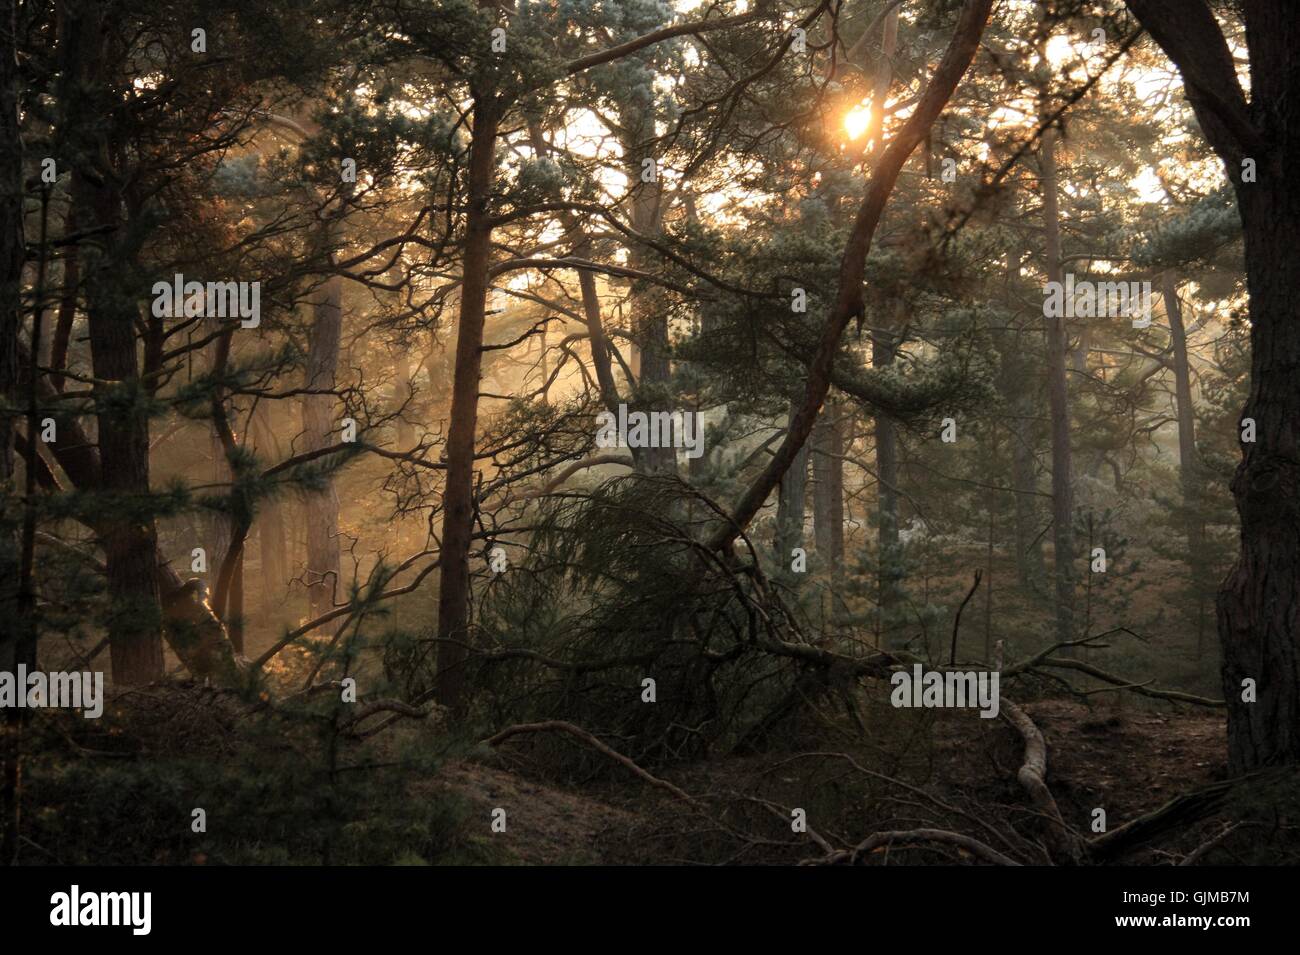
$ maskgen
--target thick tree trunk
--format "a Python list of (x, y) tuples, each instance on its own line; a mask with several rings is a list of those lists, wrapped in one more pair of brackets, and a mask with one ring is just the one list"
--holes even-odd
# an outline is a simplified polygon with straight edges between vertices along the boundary
[[(1223, 655), (1222, 676), (1228, 715), (1229, 770), (1238, 775), (1268, 765), (1300, 762), (1300, 655), (1297, 651), (1300, 598), (1300, 392), (1296, 385), (1300, 356), (1300, 325), (1296, 313), (1300, 296), (1300, 256), (1295, 239), (1300, 232), (1300, 198), (1285, 174), (1287, 162), (1300, 150), (1300, 76), (1295, 67), (1300, 25), (1293, 0), (1254, 0), (1241, 6), (1251, 67), (1251, 100), (1241, 88), (1232, 51), (1212, 10), (1200, 0), (1126, 0), (1127, 6), (1178, 67), (1202, 132), (1220, 157), (1235, 188), (1243, 228), (1252, 343), (1251, 391), (1242, 417), (1255, 422), (1255, 441), (1243, 444), (1243, 457), (1231, 484), (1241, 522), (1241, 554), (1217, 596), (1218, 626)], [(1255, 684), (1255, 701), (1243, 699), (1243, 680)], [(1254, 169), (1253, 181), (1243, 181), (1247, 161)]]
[[(1045, 318), (1047, 345), (1048, 386), (1051, 423), (1053, 524), (1056, 633), (1057, 642), (1073, 639), (1075, 593), (1073, 519), (1073, 486), (1067, 377), (1067, 353), (1068, 341), (1065, 318)], [(1043, 135), (1040, 157), (1042, 168), (1042, 194), (1048, 280), (1062, 282), (1058, 199), (1057, 194), (1058, 183), (1055, 150), (1057, 135), (1054, 128)]]
[(440, 703), (454, 709), (464, 708), (465, 668), (470, 637), (470, 582), (469, 563), (474, 517), (474, 468), (479, 388), (492, 236), (489, 202), (495, 168), (495, 148), (500, 117), (498, 104), (482, 97), (475, 102), (469, 161), (467, 198), (468, 207), (463, 250), (462, 279), (450, 421), (446, 449), (446, 486), (444, 494), (440, 568), (437, 689)]
[[(149, 488), (149, 420), (145, 402), (147, 391), (140, 377), (135, 329), (140, 291), (127, 283), (132, 270), (120, 245), (126, 233), (118, 179), (90, 166), (75, 166), (73, 194), (80, 220), (98, 236), (82, 246), (89, 337), (93, 374), (100, 383), (94, 387), (100, 466), (100, 489), (115, 504), (99, 521), (106, 562), (109, 606), (107, 624), (114, 681), (123, 685), (150, 682), (163, 676), (162, 616), (158, 586), (157, 543), (153, 516), (147, 513)], [(64, 90), (72, 135), (83, 137), (83, 150), (73, 161), (87, 164), (92, 148), (111, 163), (114, 157), (103, 139), (102, 124), (114, 96), (103, 79), (106, 39), (102, 26), (104, 10), (96, 4), (78, 5), (78, 15), (64, 19), (63, 54), (82, 79), (79, 89), (70, 77)]]
[[(186, 581), (169, 564), (162, 551), (155, 553), (154, 565), (157, 569), (157, 589), (160, 595), (165, 636), (174, 653), (197, 679), (210, 678), (224, 685), (238, 683), (241, 671), (224, 627), (202, 596), (201, 581)], [(98, 451), (76, 418), (70, 414), (53, 411), (56, 422), (56, 440), (47, 446), (74, 489), (80, 493), (102, 493), (101, 466)], [(57, 407), (57, 393), (46, 378), (37, 379), (38, 399), (47, 409)], [(37, 479), (48, 490), (62, 490), (50, 470), (38, 456)], [(104, 526), (94, 515), (81, 514), (79, 518), (102, 542), (107, 536)], [(26, 351), (20, 348), (20, 363)]]
[[(1254, 420), (1256, 441), (1242, 444), (1243, 457), (1231, 485), (1241, 521), (1241, 554), (1218, 597), (1218, 622), (1223, 654), (1222, 678), (1229, 715), (1229, 765), (1234, 773), (1300, 760), (1300, 500), (1300, 314), (1300, 261), (1295, 240), (1300, 233), (1300, 198), (1289, 181), (1262, 177), (1260, 182), (1239, 184), (1237, 192), (1243, 219), (1252, 329), (1251, 391), (1242, 418)], [(1299, 89), (1277, 109), (1286, 110), (1293, 139), (1300, 139), (1300, 103), (1295, 102)], [(1254, 680), (1257, 700), (1243, 701), (1243, 680)], [(1285, 142), (1278, 149), (1300, 148), (1300, 142)]]
[[(1295, 67), (1295, 50), (1300, 41), (1300, 22), (1292, 0), (1254, 0), (1241, 6), (1251, 66), (1251, 100), (1240, 87), (1232, 51), (1207, 4), (1185, 0), (1126, 0), (1128, 7), (1177, 66), (1202, 131), (1220, 157), (1235, 188), (1243, 229), (1252, 341), (1251, 391), (1242, 417), (1255, 423), (1255, 441), (1243, 444), (1243, 457), (1231, 484), (1241, 522), (1241, 554), (1217, 597), (1218, 625), (1223, 654), (1222, 675), (1228, 714), (1229, 768), (1236, 775), (1269, 765), (1300, 762), (1300, 653), (1296, 650), (1300, 617), (1300, 391), (1296, 385), (1300, 359), (1300, 324), (1296, 313), (1300, 296), (1300, 256), (1295, 239), (1300, 232), (1300, 198), (1285, 174), (1287, 163), (1300, 149), (1300, 76)], [(1243, 699), (1245, 680), (1254, 680), (1255, 700)], [(1247, 161), (1255, 169), (1250, 182), (1243, 179)]]
[[(157, 583), (157, 538), (152, 515), (127, 512), (129, 505), (144, 503), (149, 492), (149, 420), (140, 400), (144, 390), (139, 377), (133, 323), (136, 317), (130, 291), (121, 287), (122, 265), (110, 251), (88, 255), (88, 325), (94, 377), (109, 384), (94, 387), (101, 470), (101, 489), (114, 503), (114, 512), (102, 518), (109, 601), (108, 629), (114, 682), (124, 684), (152, 682), (163, 676), (160, 600)], [(117, 198), (112, 187), (84, 184), (82, 194), (94, 212), (95, 225), (120, 228), (116, 214)]]

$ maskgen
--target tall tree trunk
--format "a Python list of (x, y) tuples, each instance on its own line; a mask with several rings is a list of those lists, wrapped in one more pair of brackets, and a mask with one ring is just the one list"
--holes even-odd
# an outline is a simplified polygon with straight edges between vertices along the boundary
[[(1053, 520), (1056, 635), (1057, 642), (1074, 639), (1074, 614), (1075, 594), (1073, 520), (1073, 486), (1067, 377), (1067, 334), (1065, 318), (1045, 318), (1047, 345), (1048, 386), (1051, 423)], [(1048, 280), (1062, 282), (1057, 170), (1055, 150), (1057, 134), (1055, 129), (1050, 129), (1043, 135), (1040, 156), (1042, 171), (1042, 195)]]
[[(329, 478), (325, 489), (305, 495), (304, 503), (307, 543), (306, 578), (312, 616), (322, 615), (333, 607), (335, 593), (340, 584), (339, 501), (333, 480)], [(313, 303), (313, 320), (306, 374), (307, 388), (318, 391), (331, 391), (335, 388), (342, 327), (342, 279), (332, 275), (324, 282)], [(329, 447), (334, 426), (334, 394), (305, 394), (302, 404), (306, 451)]]
[[(796, 457), (789, 470), (783, 475), (779, 489), (776, 538), (776, 557), (778, 566), (789, 568), (793, 559), (792, 549), (804, 547), (804, 528), (806, 512), (806, 497), (808, 478), (808, 450), (806, 445)], [(792, 415), (794, 406), (792, 401)]]
[[(631, 98), (623, 103), (618, 117), (624, 131), (621, 140), (628, 183), (632, 184), (629, 217), (631, 227), (642, 235), (653, 235), (659, 231), (662, 218), (663, 187), (659, 169), (648, 182), (643, 179), (645, 160), (658, 161), (649, 148), (655, 136), (655, 111), (649, 104), (655, 103), (655, 93), (649, 80), (631, 89)], [(647, 412), (676, 410), (666, 406), (671, 372), (670, 350), (667, 315), (656, 303), (658, 296), (633, 287), (629, 294), (629, 318), (640, 356), (636, 392), (636, 406)], [(676, 449), (672, 447), (639, 449), (634, 456), (637, 468), (648, 473), (678, 474)], [(650, 259), (644, 248), (634, 244), (628, 251), (628, 264), (635, 269), (646, 269)]]
[[(1010, 414), (1008, 429), (1011, 440), (1011, 478), (1015, 496), (1014, 514), (1017, 579), (1022, 588), (1037, 590), (1044, 575), (1042, 547), (1042, 529), (1039, 525), (1037, 466), (1035, 454), (1038, 438), (1038, 403), (1035, 399), (1036, 377), (1032, 372), (1024, 342), (1025, 329), (1020, 328), (1003, 333), (998, 349), (1000, 355), (999, 384)], [(1014, 286), (1019, 280), (1023, 252), (1017, 249), (1009, 253), (1005, 287), (1006, 302), (1015, 302)]]
[[(200, 587), (191, 586), (169, 564), (165, 555), (158, 551), (155, 560), (166, 637), (172, 650), (196, 678), (210, 678), (224, 685), (232, 685), (239, 681), (241, 671), (224, 627), (202, 596)], [(56, 439), (47, 446), (76, 492), (102, 494), (101, 462), (98, 450), (75, 416), (65, 411), (51, 410), (56, 422)], [(106, 538), (105, 517), (97, 513), (82, 513), (76, 517), (102, 541)], [(42, 458), (35, 457), (37, 478), (46, 490), (63, 490)], [(57, 394), (49, 380), (38, 378), (38, 400), (48, 409), (57, 408)], [(27, 353), (20, 345), (20, 364)]]
[(107, 625), (114, 681), (123, 685), (150, 682), (163, 677), (162, 615), (158, 585), (157, 542), (153, 515), (147, 513), (149, 489), (149, 419), (146, 405), (147, 389), (139, 374), (135, 328), (139, 290), (127, 284), (133, 271), (120, 244), (128, 230), (125, 225), (118, 178), (91, 167), (92, 156), (115, 161), (103, 130), (103, 118), (113, 113), (114, 94), (103, 76), (107, 51), (100, 4), (75, 4), (77, 15), (64, 19), (63, 50), (68, 62), (75, 62), (83, 80), (79, 85), (69, 76), (65, 90), (70, 135), (81, 137), (82, 151), (74, 157), (74, 197), (79, 219), (98, 235), (82, 249), (92, 370), (98, 382), (94, 388), (102, 492), (115, 504), (101, 519), (109, 604)]
[(469, 158), (467, 198), (468, 204), (463, 251), (461, 295), (450, 420), (446, 449), (446, 485), (443, 502), (438, 631), (439, 636), (437, 686), (440, 703), (458, 710), (464, 706), (465, 671), (470, 635), (470, 582), (469, 563), (474, 517), (474, 458), (476, 447), (478, 400), (492, 236), (489, 202), (495, 168), (495, 149), (501, 108), (493, 99), (476, 98)]
[[(1255, 441), (1246, 444), (1231, 486), (1241, 521), (1241, 554), (1217, 596), (1218, 626), (1223, 655), (1222, 676), (1228, 715), (1229, 770), (1236, 775), (1269, 765), (1300, 762), (1300, 490), (1300, 393), (1295, 384), (1300, 364), (1300, 325), (1295, 314), (1300, 295), (1300, 197), (1284, 173), (1300, 146), (1300, 77), (1294, 51), (1300, 43), (1300, 23), (1292, 0), (1251, 0), (1238, 8), (1245, 21), (1250, 63), (1250, 101), (1241, 88), (1233, 53), (1214, 14), (1202, 0), (1126, 0), (1128, 7), (1183, 74), (1185, 92), (1205, 136), (1220, 157), (1235, 188), (1243, 229), (1252, 344), (1251, 390), (1242, 417), (1255, 423)], [(1246, 679), (1255, 681), (1255, 699), (1243, 699)], [(1244, 176), (1248, 163), (1255, 174)]]
[[(903, 602), (903, 555), (899, 532), (898, 490), (899, 484), (899, 467), (896, 425), (888, 415), (878, 414), (874, 417), (877, 483), (877, 525), (878, 629), (885, 648), (896, 648), (895, 635), (899, 634), (897, 614)], [(900, 302), (889, 328), (878, 330), (873, 340), (872, 364), (877, 367), (886, 368), (895, 362), (898, 347), (893, 332), (900, 327), (905, 304)]]
[[(1202, 0), (1126, 0), (1128, 7), (1176, 65), (1202, 131), (1220, 157), (1235, 188), (1243, 229), (1252, 344), (1251, 390), (1242, 417), (1255, 423), (1255, 441), (1243, 444), (1243, 456), (1231, 485), (1241, 523), (1241, 554), (1217, 596), (1218, 626), (1223, 655), (1222, 676), (1228, 715), (1229, 769), (1236, 774), (1271, 765), (1300, 762), (1300, 503), (1300, 390), (1296, 386), (1296, 371), (1300, 366), (1300, 325), (1295, 314), (1300, 295), (1300, 197), (1284, 172), (1300, 147), (1300, 74), (1296, 69), (1295, 50), (1300, 43), (1300, 22), (1292, 0), (1253, 0), (1241, 5), (1250, 60), (1251, 89), (1248, 101), (1238, 79), (1233, 54), (1213, 13)], [(1243, 680), (1254, 680), (1255, 698), (1244, 700)]]
[[(897, 608), (902, 604), (904, 573), (898, 523), (898, 505), (899, 469), (896, 423), (886, 413), (874, 416), (874, 429), (877, 483), (877, 571), (878, 631), (885, 647), (890, 648), (896, 645), (892, 635), (898, 633)], [(884, 107), (892, 80), (892, 68), (897, 46), (898, 10), (896, 6), (887, 15), (882, 28), (881, 49), (873, 84), (872, 109), (880, 117), (870, 164), (873, 168), (884, 147)], [(895, 336), (902, 328), (907, 306), (900, 297), (891, 314), (882, 313), (879, 318), (880, 327), (872, 337), (872, 365), (885, 370), (896, 360), (899, 342)]]
[[(260, 575), (259, 584), (262, 614), (272, 621), (280, 611), (290, 576), (290, 567), (282, 505), (278, 500), (269, 498), (261, 500), (256, 517), (256, 524), (260, 548)], [(266, 403), (259, 403), (256, 407), (251, 423), (259, 458), (274, 453), (275, 458), (280, 458), (279, 445)]]
[[(80, 285), (79, 248), (74, 243), (65, 250), (62, 266), (62, 291), (50, 351), (50, 367), (61, 371), (67, 367), (69, 350)], [(64, 234), (70, 234), (76, 231), (75, 207), (69, 207), (64, 224)], [(64, 376), (56, 373), (51, 375), (51, 380), (56, 390), (63, 390)]]
[(1040, 584), (1044, 569), (1042, 546), (1042, 530), (1039, 526), (1039, 511), (1037, 503), (1037, 464), (1034, 453), (1034, 427), (1031, 418), (1036, 410), (1028, 395), (1019, 395), (1013, 406), (1017, 415), (1010, 428), (1013, 437), (1012, 454), (1012, 474), (1015, 493), (1015, 539), (1017, 574), (1021, 586), (1032, 589)]
[[(1231, 484), (1241, 522), (1241, 554), (1218, 597), (1218, 623), (1223, 652), (1222, 677), (1229, 714), (1229, 765), (1237, 774), (1268, 765), (1300, 762), (1300, 536), (1300, 393), (1296, 377), (1300, 364), (1300, 320), (1296, 317), (1300, 291), (1300, 258), (1296, 251), (1296, 236), (1300, 234), (1300, 199), (1291, 183), (1281, 177), (1238, 185), (1238, 199), (1245, 229), (1245, 251), (1252, 329), (1251, 389), (1242, 417), (1254, 420), (1256, 441), (1243, 444), (1243, 457)], [(1287, 117), (1289, 135), (1276, 147), (1283, 156), (1300, 147), (1300, 88), (1299, 83), (1275, 107)], [(1243, 701), (1243, 680), (1255, 681), (1257, 701)]]
[(1170, 325), (1175, 389), (1175, 399), (1179, 441), (1180, 476), (1187, 540), (1187, 565), (1196, 596), (1195, 618), (1197, 659), (1203, 654), (1207, 594), (1210, 583), (1206, 575), (1205, 522), (1200, 513), (1200, 490), (1201, 478), (1195, 440), (1195, 410), (1193, 404), (1185, 325), (1177, 292), (1177, 282), (1171, 272), (1163, 276), (1162, 292)]
[(829, 403), (824, 407), (814, 430), (812, 456), (814, 483), (814, 535), (820, 563), (829, 571), (838, 575), (843, 561), (843, 462), (844, 448), (841, 416), (836, 405)]

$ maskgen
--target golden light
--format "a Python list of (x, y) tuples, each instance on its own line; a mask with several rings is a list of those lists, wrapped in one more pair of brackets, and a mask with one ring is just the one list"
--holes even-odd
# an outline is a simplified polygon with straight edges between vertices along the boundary
[(1046, 44), (1045, 52), (1048, 62), (1053, 68), (1058, 70), (1078, 57), (1080, 53), (1071, 37), (1067, 35), (1058, 34), (1051, 37)]
[(864, 103), (855, 107), (846, 113), (844, 119), (844, 126), (850, 140), (857, 140), (871, 128), (873, 113), (870, 103)]

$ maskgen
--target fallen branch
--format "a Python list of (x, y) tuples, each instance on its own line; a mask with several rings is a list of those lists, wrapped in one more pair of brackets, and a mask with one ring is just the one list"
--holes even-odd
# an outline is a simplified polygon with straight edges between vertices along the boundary
[(1222, 708), (1226, 705), (1223, 700), (1217, 700), (1178, 691), (1154, 689), (1142, 684), (1134, 684), (1124, 678), (1111, 674), (1083, 661), (1064, 659), (1050, 659), (1042, 661), (1037, 665), (1052, 668), (1076, 670), (1114, 685), (1151, 698), (1182, 702), (1214, 708)]
[(909, 830), (899, 830), (874, 833), (851, 850), (842, 850), (829, 854), (824, 859), (816, 860), (810, 864), (824, 864), (855, 863), (859, 855), (896, 843), (938, 842), (953, 845), (996, 865), (1017, 866), (1021, 864), (980, 841), (964, 834), (935, 829), (920, 828)]
[(1032, 720), (1013, 702), (1002, 696), (1000, 703), (1000, 712), (1020, 734), (1025, 744), (1024, 761), (1017, 774), (1017, 780), (1029, 795), (1036, 809), (1048, 819), (1050, 837), (1055, 856), (1077, 864), (1082, 859), (1082, 840), (1065, 824), (1055, 800), (1046, 784), (1047, 766), (1047, 750), (1044, 737)]
[(588, 732), (569, 722), (556, 720), (512, 725), (482, 741), (484, 745), (495, 748), (513, 736), (527, 733), (555, 731), (570, 735), (618, 763), (646, 782), (671, 794), (675, 797), (692, 805), (698, 804), (696, 799), (673, 784), (649, 773), (627, 757), (612, 749)]

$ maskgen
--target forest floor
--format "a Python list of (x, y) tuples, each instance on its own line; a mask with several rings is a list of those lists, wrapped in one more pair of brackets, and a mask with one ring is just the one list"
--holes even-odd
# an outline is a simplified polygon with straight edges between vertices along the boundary
[[(1094, 807), (1103, 807), (1112, 828), (1161, 805), (1176, 795), (1223, 777), (1224, 723), (1222, 715), (1187, 711), (1100, 708), (1069, 700), (1046, 700), (1024, 706), (1048, 742), (1048, 781), (1065, 818), (1086, 834)], [(660, 793), (628, 774), (625, 781), (578, 789), (557, 784), (523, 764), (462, 762), (444, 768), (440, 781), (472, 805), (486, 820), (494, 807), (511, 807), (508, 831), (494, 837), (513, 859), (525, 865), (588, 862), (621, 864), (728, 861), (701, 857), (692, 850), (693, 835), (702, 833), (699, 811)], [(928, 791), (945, 800), (979, 809), (1024, 800), (1014, 782), (1023, 747), (1019, 736), (1002, 721), (945, 720), (936, 728)], [(662, 774), (692, 795), (763, 792), (772, 802), (795, 806), (807, 797), (808, 777), (789, 770), (788, 754), (719, 759)], [(778, 846), (772, 859), (759, 849), (734, 861), (798, 861), (795, 857), (816, 858), (817, 847), (806, 842), (792, 853)], [(853, 829), (840, 817), (833, 826), (859, 838), (879, 827), (865, 812)], [(1127, 861), (1152, 863), (1169, 862), (1170, 856), (1155, 849)], [(1213, 828), (1215, 821), (1206, 821), (1196, 832)]]
[[(331, 750), (328, 718), (291, 719), (232, 694), (181, 681), (114, 694), (102, 721), (42, 714), (43, 737), (33, 737), (26, 809), (33, 862), (178, 863), (433, 863), (555, 865), (613, 864), (785, 864), (826, 861), (828, 847), (851, 848), (873, 833), (934, 827), (977, 837), (1027, 864), (1045, 864), (1042, 818), (1016, 779), (1025, 755), (1024, 739), (1003, 719), (981, 719), (976, 711), (862, 709), (870, 738), (825, 721), (825, 712), (794, 726), (780, 745), (746, 757), (720, 754), (648, 770), (650, 781), (570, 735), (528, 732), (491, 747), (451, 733), (438, 719), (403, 720), (364, 741), (345, 737)], [(1047, 740), (1047, 781), (1065, 824), (1086, 840), (1095, 838), (1095, 811), (1104, 808), (1107, 832), (1226, 776), (1223, 717), (1219, 712), (1109, 695), (1101, 697), (1025, 699), (1021, 705)], [(1175, 863), (1210, 843), (1201, 863), (1294, 862), (1300, 855), (1300, 788), (1294, 778), (1250, 804), (1233, 799), (1105, 862), (1158, 865)], [(876, 849), (873, 864), (967, 864), (978, 860), (953, 847), (915, 845)], [(210, 829), (196, 839), (188, 822), (192, 806), (207, 806)], [(805, 810), (808, 832), (791, 831), (794, 809)], [(1234, 823), (1238, 834), (1215, 841)], [(504, 832), (492, 824), (504, 809)]]

